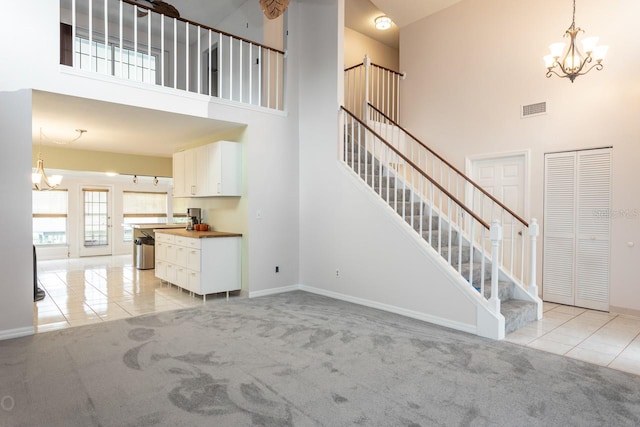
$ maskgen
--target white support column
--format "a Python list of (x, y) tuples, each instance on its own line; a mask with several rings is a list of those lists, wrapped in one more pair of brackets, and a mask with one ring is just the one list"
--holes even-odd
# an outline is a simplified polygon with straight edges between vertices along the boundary
[(537, 270), (537, 238), (539, 235), (539, 225), (537, 219), (533, 218), (529, 225), (530, 247), (530, 261), (529, 265), (530, 271), (530, 277), (528, 291), (530, 295), (537, 298), (538, 297), (537, 276), (536, 278)]
[(490, 236), (492, 247), (492, 265), (491, 288), (491, 295), (489, 301), (490, 308), (496, 314), (500, 314), (500, 303), (498, 286), (499, 278), (499, 270), (498, 268), (499, 264), (500, 244), (503, 238), (503, 232), (501, 224), (498, 220), (493, 220), (490, 230)]

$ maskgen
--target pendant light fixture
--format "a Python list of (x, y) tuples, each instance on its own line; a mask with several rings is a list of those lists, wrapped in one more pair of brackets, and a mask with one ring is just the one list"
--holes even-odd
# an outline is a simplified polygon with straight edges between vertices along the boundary
[[(38, 159), (37, 164), (32, 174), (32, 180), (33, 188), (39, 191), (55, 189), (61, 184), (62, 179), (62, 175), (52, 175), (48, 177), (44, 169), (44, 161), (41, 154), (43, 136), (46, 136), (40, 127), (40, 132), (39, 141), (40, 149), (38, 153)], [(55, 143), (64, 145), (72, 143), (80, 139), (88, 130), (82, 129), (75, 129), (80, 135), (69, 141), (52, 141)]]
[[(545, 65), (547, 69), (546, 77), (549, 78), (554, 74), (562, 78), (569, 78), (572, 83), (577, 76), (584, 75), (594, 68), (601, 71), (603, 68), (602, 62), (606, 55), (609, 46), (597, 46), (598, 37), (590, 37), (584, 38), (582, 42), (584, 54), (580, 52), (577, 41), (577, 35), (581, 32), (585, 32), (580, 27), (576, 27), (575, 22), (576, 1), (573, 0), (573, 19), (571, 25), (565, 32), (564, 37), (569, 37), (569, 46), (565, 52), (566, 44), (562, 42), (554, 43), (549, 46), (551, 53), (544, 57)], [(592, 64), (594, 60), (596, 64)]]

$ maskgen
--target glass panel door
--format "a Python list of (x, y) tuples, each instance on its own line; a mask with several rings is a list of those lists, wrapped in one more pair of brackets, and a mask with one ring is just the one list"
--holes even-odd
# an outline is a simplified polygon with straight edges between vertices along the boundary
[(81, 233), (80, 256), (112, 255), (111, 234), (111, 194), (109, 188), (82, 188), (83, 218), (83, 225)]

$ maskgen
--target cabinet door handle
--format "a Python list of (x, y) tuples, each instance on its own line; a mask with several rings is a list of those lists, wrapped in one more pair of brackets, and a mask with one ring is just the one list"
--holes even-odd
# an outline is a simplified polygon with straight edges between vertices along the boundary
[(221, 194), (221, 183), (217, 183), (217, 193), (220, 194)]

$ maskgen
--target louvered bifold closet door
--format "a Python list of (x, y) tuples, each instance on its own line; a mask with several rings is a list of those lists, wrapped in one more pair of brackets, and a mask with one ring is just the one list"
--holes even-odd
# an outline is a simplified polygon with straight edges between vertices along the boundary
[(609, 311), (610, 235), (611, 170), (611, 149), (602, 149), (577, 152), (577, 161), (576, 254), (576, 270), (575, 305), (592, 309)]
[(543, 300), (551, 302), (573, 305), (575, 300), (575, 270), (574, 266), (575, 258), (576, 164), (576, 152), (548, 154), (545, 157), (544, 231), (543, 272)]

